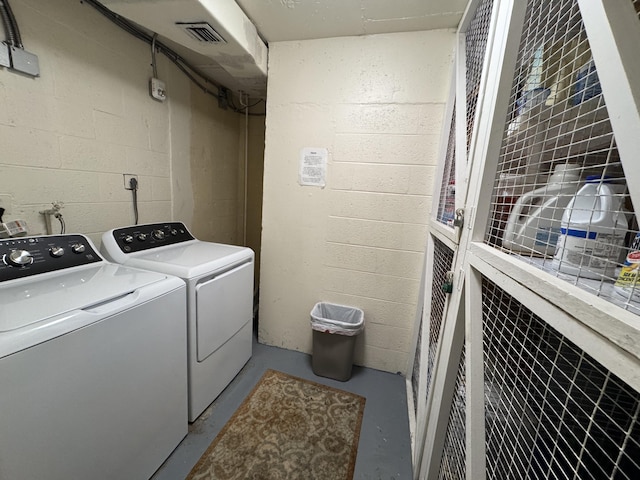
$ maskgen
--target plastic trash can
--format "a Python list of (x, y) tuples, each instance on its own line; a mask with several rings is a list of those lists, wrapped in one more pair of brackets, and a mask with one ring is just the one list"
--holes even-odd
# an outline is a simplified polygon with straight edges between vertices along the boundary
[(315, 304), (311, 312), (311, 324), (313, 332), (312, 361), (312, 370), (316, 375), (330, 378), (341, 381), (346, 381), (350, 379), (352, 370), (355, 344), (357, 335), (364, 329), (364, 314), (362, 310), (354, 307), (333, 304), (325, 302)]

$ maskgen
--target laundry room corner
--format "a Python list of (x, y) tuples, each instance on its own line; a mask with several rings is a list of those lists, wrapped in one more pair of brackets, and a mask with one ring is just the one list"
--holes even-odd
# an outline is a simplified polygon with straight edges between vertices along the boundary
[[(454, 30), (430, 31), (270, 43), (265, 162), (261, 289), (259, 340), (264, 343), (309, 353), (312, 346), (309, 313), (317, 301), (329, 301), (364, 309), (366, 325), (356, 344), (355, 364), (403, 374), (407, 364), (418, 293), (427, 226), (433, 180), (439, 144), (444, 105), (447, 98), (454, 42)], [(327, 149), (326, 187), (300, 185), (298, 176), (301, 151), (306, 147)]]

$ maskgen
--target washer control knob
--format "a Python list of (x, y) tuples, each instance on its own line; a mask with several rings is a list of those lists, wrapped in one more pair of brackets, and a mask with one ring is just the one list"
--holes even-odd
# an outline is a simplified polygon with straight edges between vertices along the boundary
[(163, 240), (165, 237), (165, 232), (162, 230), (157, 229), (152, 231), (152, 237), (157, 240)]
[(125, 243), (132, 243), (134, 241), (134, 237), (131, 235), (126, 235), (123, 240), (124, 240)]
[(142, 242), (147, 240), (147, 234), (141, 233), (137, 235), (137, 239)]
[(50, 255), (55, 258), (58, 258), (63, 256), (65, 252), (64, 249), (64, 248), (57, 246), (53, 246), (50, 250)]
[(74, 244), (73, 243), (72, 248), (73, 253), (80, 254), (85, 252), (86, 248), (84, 244)]
[(31, 253), (25, 250), (13, 250), (7, 257), (8, 263), (12, 265), (20, 267), (32, 264), (33, 262), (33, 257)]
[(176, 236), (178, 233), (178, 232), (174, 227), (170, 232), (172, 236)]

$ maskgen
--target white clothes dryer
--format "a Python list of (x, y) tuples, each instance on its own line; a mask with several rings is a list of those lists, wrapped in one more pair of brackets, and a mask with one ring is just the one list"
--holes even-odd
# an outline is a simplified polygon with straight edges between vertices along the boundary
[(25, 480), (114, 479), (149, 479), (187, 434), (187, 377), (185, 284), (180, 278), (108, 263), (99, 254), (89, 239), (80, 234), (0, 239), (0, 478)]
[(254, 252), (249, 248), (196, 240), (182, 222), (166, 222), (125, 227), (111, 230), (103, 234), (101, 251), (107, 259), (121, 264), (177, 276), (185, 280), (187, 286), (189, 401), (189, 421), (193, 422), (220, 394), (248, 361), (252, 353), (252, 336)]

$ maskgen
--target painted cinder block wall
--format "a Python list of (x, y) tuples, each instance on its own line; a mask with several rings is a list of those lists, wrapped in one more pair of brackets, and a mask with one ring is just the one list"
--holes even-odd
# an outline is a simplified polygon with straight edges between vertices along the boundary
[[(356, 343), (355, 363), (385, 371), (405, 373), (413, 328), (444, 109), (448, 93), (455, 33), (449, 30), (274, 43), (270, 43), (264, 183), (259, 340), (267, 344), (310, 353), (313, 339), (308, 316), (315, 302), (326, 301), (359, 307), (365, 311), (366, 326)], [(325, 147), (329, 152), (326, 188), (300, 186), (297, 179), (300, 150), (305, 147)]]
[[(31, 234), (45, 234), (44, 219), (38, 212), (50, 207), (52, 201), (62, 201), (67, 231), (85, 233), (98, 245), (102, 233), (108, 229), (133, 223), (132, 194), (124, 189), (122, 173), (138, 174), (140, 186), (138, 194), (140, 221), (146, 223), (170, 219), (183, 220), (201, 239), (234, 243), (242, 240), (236, 221), (237, 204), (241, 198), (237, 177), (241, 172), (244, 119), (241, 115), (217, 108), (217, 102), (200, 91), (162, 55), (157, 55), (159, 76), (167, 84), (168, 100), (164, 103), (156, 102), (148, 96), (148, 80), (152, 73), (150, 47), (116, 27), (91, 7), (78, 1), (60, 0), (13, 0), (11, 4), (20, 27), (25, 48), (39, 57), (41, 76), (34, 79), (0, 68), (0, 198), (10, 203), (5, 221), (20, 218), (28, 222)], [(60, 228), (54, 219), (54, 229)]]

